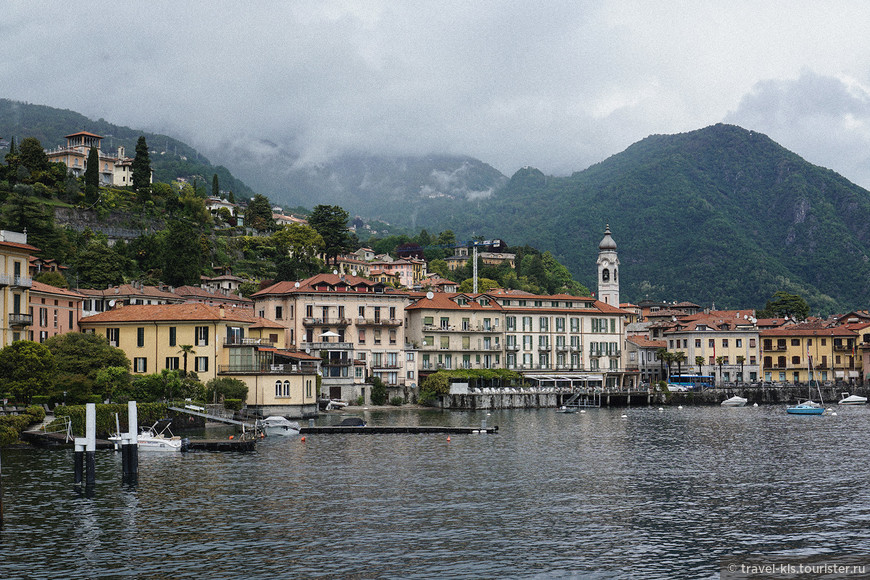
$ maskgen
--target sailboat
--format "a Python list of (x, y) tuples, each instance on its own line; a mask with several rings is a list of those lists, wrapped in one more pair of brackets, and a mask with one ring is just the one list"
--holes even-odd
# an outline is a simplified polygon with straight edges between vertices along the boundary
[(821, 404), (815, 402), (811, 400), (811, 390), (813, 373), (811, 357), (810, 357), (808, 348), (808, 369), (809, 373), (808, 378), (808, 399), (804, 401), (799, 401), (797, 405), (787, 407), (787, 413), (791, 414), (806, 415), (822, 415), (825, 411), (824, 404), (818, 380), (816, 380), (818, 394)]

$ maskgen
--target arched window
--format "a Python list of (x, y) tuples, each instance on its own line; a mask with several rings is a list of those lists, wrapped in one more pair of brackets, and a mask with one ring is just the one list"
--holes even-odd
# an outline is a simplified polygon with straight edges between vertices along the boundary
[(614, 268), (613, 276), (614, 278), (614, 282), (618, 282), (618, 269)]
[(280, 380), (276, 380), (275, 391), (275, 395), (276, 397), (280, 397), (282, 393), (281, 388), (282, 384)]
[(284, 382), (284, 396), (289, 397), (290, 395), (290, 382), (286, 380)]
[(610, 278), (610, 274), (609, 269), (605, 268), (602, 271), (602, 281), (604, 282), (608, 282)]

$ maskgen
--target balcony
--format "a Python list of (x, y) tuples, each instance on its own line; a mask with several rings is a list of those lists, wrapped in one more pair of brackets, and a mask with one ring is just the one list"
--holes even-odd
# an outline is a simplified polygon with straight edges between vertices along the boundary
[(851, 352), (853, 349), (852, 345), (848, 345), (838, 344), (835, 343), (833, 347), (834, 352), (835, 351), (842, 352)]
[(376, 364), (374, 363), (370, 366), (375, 370), (397, 370), (402, 368), (398, 362), (385, 362), (387, 363), (382, 363)]
[(517, 344), (508, 344), (505, 346), (505, 350), (510, 351), (519, 351), (521, 347)]
[(351, 319), (347, 318), (323, 318), (305, 317), (302, 322), (303, 326), (330, 326), (345, 327), (351, 325)]
[(262, 375), (301, 375), (305, 374), (312, 375), (317, 373), (317, 366), (313, 364), (275, 364), (271, 365), (259, 364), (238, 364), (234, 365), (218, 365), (218, 374), (249, 374)]
[(27, 326), (31, 326), (33, 323), (33, 316), (29, 314), (13, 313), (9, 313), (9, 326), (15, 328), (19, 328)]
[(312, 350), (353, 350), (353, 343), (349, 342), (301, 342), (300, 347), (303, 351)]
[(261, 338), (235, 337), (228, 337), (223, 339), (223, 346), (259, 346), (274, 347), (275, 343), (269, 339)]
[(5, 274), (0, 274), (0, 287), (25, 288), (30, 288), (32, 285), (32, 278), (28, 277)]
[(393, 318), (383, 318), (369, 319), (361, 317), (355, 318), (355, 324), (358, 326), (380, 326), (397, 327), (403, 324), (402, 320)]
[(321, 363), (322, 367), (349, 366), (353, 366), (353, 360), (348, 358), (341, 358), (339, 359), (323, 359)]
[(549, 344), (539, 344), (538, 346), (538, 350), (541, 351), (548, 351), (552, 350), (553, 346), (553, 345)]
[(556, 348), (557, 352), (568, 352), (571, 348), (567, 345), (561, 344), (563, 345), (556, 345)]

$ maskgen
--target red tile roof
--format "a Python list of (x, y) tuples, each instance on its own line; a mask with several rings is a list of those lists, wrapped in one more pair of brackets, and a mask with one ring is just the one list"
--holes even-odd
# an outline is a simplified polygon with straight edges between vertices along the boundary
[(214, 322), (225, 321), (258, 324), (263, 320), (253, 315), (251, 310), (240, 308), (223, 308), (197, 303), (186, 303), (182, 304), (150, 305), (129, 305), (115, 308), (111, 310), (82, 318), (80, 323), (133, 322), (201, 321)]

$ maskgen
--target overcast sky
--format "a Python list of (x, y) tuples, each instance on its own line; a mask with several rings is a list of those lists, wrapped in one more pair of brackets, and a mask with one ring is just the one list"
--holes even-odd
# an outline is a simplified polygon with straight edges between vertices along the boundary
[(602, 160), (650, 134), (685, 132), (724, 121), (765, 133), (809, 161), (833, 169), (866, 188), (870, 183), (870, 2), (642, 2), (412, 1), (346, 1), (276, 2), (238, 1), (106, 2), (91, 0), (74, 5), (13, 0), (0, 9), (0, 97), (74, 110), (89, 117), (175, 136), (203, 150), (225, 141), (238, 145), (263, 139), (298, 150), (306, 161), (318, 161), (342, 151), (402, 154), (452, 153), (473, 155), (508, 175), (527, 164), (551, 174), (566, 174)]

